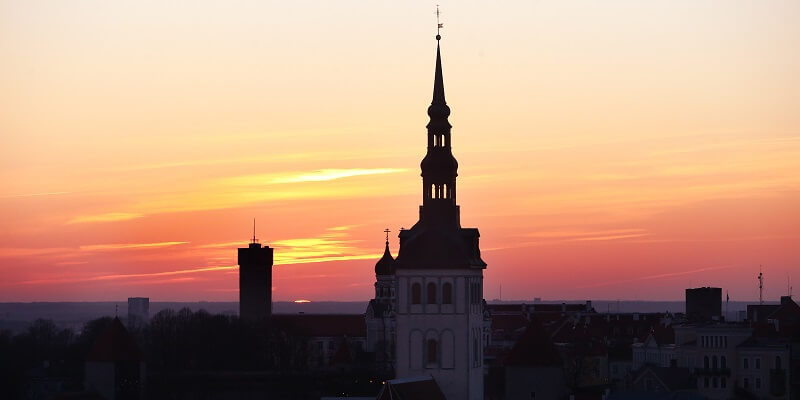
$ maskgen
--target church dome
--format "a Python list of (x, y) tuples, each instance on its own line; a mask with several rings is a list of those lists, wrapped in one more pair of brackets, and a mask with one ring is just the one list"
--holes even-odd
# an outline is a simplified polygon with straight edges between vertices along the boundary
[(387, 240), (384, 254), (375, 266), (375, 275), (389, 275), (394, 274), (394, 265), (395, 261), (391, 254), (389, 248), (389, 244)]

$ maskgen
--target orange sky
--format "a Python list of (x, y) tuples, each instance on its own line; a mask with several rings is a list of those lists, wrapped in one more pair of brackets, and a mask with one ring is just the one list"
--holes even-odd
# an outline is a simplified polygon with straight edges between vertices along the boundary
[[(0, 4), (0, 301), (116, 300), (147, 295), (153, 300), (237, 300), (236, 247), (246, 245), (255, 216), (261, 240), (276, 248), (273, 292), (276, 300), (366, 300), (372, 295), (373, 265), (382, 251), (384, 228), (393, 230), (391, 248), (397, 254), (396, 230), (414, 224), (421, 199), (419, 163), (424, 154), (435, 53), (433, 5), (422, 2), (210, 2), (11, 1)], [(793, 1), (544, 1), (443, 3), (442, 51), (447, 98), (452, 110), (453, 150), (460, 164), (459, 193), (463, 226), (480, 227), (486, 270), (485, 298), (496, 299), (502, 282), (504, 299), (681, 299), (685, 286), (720, 285), (736, 300), (757, 299), (755, 278), (762, 263), (768, 299), (784, 294), (789, 275), (800, 281), (800, 39), (800, 4)]]

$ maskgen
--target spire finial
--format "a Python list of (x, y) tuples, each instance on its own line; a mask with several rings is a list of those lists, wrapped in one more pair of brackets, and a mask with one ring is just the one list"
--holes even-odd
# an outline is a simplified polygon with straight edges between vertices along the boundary
[(440, 23), (440, 13), (439, 6), (437, 3), (436, 7), (437, 27), (437, 32), (436, 39), (437, 41), (441, 39), (440, 30), (442, 27), (443, 29), (443, 25), (444, 24)]
[(253, 222), (253, 235), (251, 244), (252, 243), (258, 243), (258, 240), (256, 236), (256, 220), (254, 217)]
[(386, 244), (388, 245), (389, 240), (388, 239), (388, 235), (390, 232), (390, 231), (387, 227), (384, 231), (384, 232), (386, 235)]

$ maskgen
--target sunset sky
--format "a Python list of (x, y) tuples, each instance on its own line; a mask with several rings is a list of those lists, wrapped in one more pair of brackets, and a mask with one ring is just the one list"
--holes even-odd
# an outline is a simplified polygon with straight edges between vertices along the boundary
[[(274, 300), (367, 300), (373, 295), (374, 263), (383, 251), (384, 228), (392, 229), (390, 247), (396, 256), (398, 230), (416, 223), (422, 191), (419, 164), (424, 155), (435, 60), (435, 1), (76, 1), (0, 0), (0, 301), (99, 301), (146, 295), (153, 301), (238, 300), (237, 247), (246, 246), (256, 217), (260, 241), (275, 248)], [(442, 57), (455, 156), (460, 162), (458, 192), (463, 227), (479, 227), (486, 269), (484, 297), (510, 299), (682, 299), (684, 287), (720, 286), (735, 300), (756, 300), (759, 265), (763, 265), (768, 300), (787, 293), (787, 277), (800, 281), (800, 1), (655, 0), (442, 1)]]

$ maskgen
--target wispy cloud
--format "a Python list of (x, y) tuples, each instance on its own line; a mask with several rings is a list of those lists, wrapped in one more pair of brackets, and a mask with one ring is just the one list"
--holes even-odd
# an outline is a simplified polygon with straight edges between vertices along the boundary
[(89, 277), (79, 278), (47, 279), (20, 281), (19, 284), (31, 285), (42, 284), (55, 284), (81, 282), (101, 281), (120, 280), (139, 278), (145, 278), (160, 277), (180, 275), (219, 271), (233, 270), (238, 268), (238, 266), (214, 266), (201, 268), (147, 273), (123, 274), (109, 274)]
[(105, 222), (114, 222), (121, 221), (130, 220), (143, 217), (144, 215), (140, 213), (120, 212), (110, 212), (112, 213), (97, 214), (93, 215), (79, 216), (74, 218), (69, 221), (70, 224), (75, 223), (82, 223)]
[(72, 192), (60, 191), (62, 192), (50, 192), (36, 193), (22, 194), (0, 195), (0, 199), (19, 198), (34, 197), (51, 196), (69, 194)]
[(250, 175), (228, 178), (224, 179), (227, 184), (246, 186), (257, 185), (282, 184), (309, 182), (317, 182), (330, 181), (345, 178), (361, 176), (387, 174), (403, 172), (408, 169), (403, 168), (354, 168), (350, 169), (321, 169), (310, 172), (299, 172), (275, 174), (264, 174)]
[(618, 235), (641, 234), (646, 232), (646, 230), (642, 228), (626, 228), (622, 229), (596, 230), (591, 231), (583, 230), (544, 231), (527, 233), (523, 236), (527, 237), (554, 239), (600, 237), (610, 235)]
[(634, 278), (628, 279), (623, 279), (586, 285), (577, 287), (577, 289), (581, 289), (615, 285), (632, 283), (637, 282), (681, 276), (694, 274), (704, 272), (731, 269), (736, 266), (731, 265), (727, 265), (725, 266), (719, 266), (702, 268), (686, 271), (658, 274)]
[(171, 241), (167, 242), (143, 243), (127, 243), (105, 244), (90, 245), (80, 246), (80, 250), (85, 251), (93, 251), (116, 250), (135, 249), (158, 248), (180, 245), (189, 243), (190, 242), (178, 241)]

